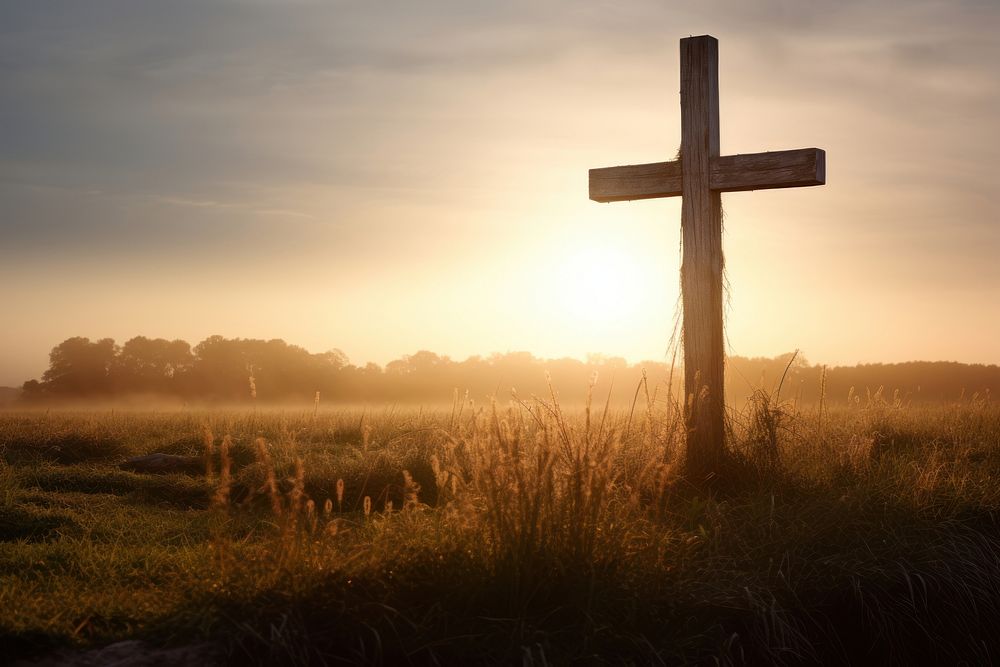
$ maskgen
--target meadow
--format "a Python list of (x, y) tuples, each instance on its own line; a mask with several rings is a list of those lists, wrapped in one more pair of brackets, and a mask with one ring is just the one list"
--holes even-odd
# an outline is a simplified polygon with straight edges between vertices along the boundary
[[(196, 647), (206, 662), (277, 664), (760, 664), (922, 662), (987, 664), (1000, 652), (1000, 408), (985, 396), (918, 406), (880, 392), (852, 395), (845, 405), (798, 405), (761, 390), (731, 415), (727, 466), (713, 483), (694, 485), (684, 478), (682, 417), (675, 402), (642, 390), (635, 406), (613, 410), (597, 398), (583, 408), (563, 408), (556, 394), (477, 405), (464, 399), (442, 409), (347, 408), (139, 411), (11, 411), (0, 413), (0, 636), (6, 658), (39, 658), (135, 638), (151, 646)], [(139, 475), (117, 467), (127, 458), (153, 452), (201, 456), (197, 474)]]

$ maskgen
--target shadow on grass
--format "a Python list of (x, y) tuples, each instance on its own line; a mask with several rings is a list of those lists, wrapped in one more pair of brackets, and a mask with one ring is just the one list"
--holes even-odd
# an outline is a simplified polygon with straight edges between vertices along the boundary
[(0, 542), (25, 541), (29, 542), (46, 540), (56, 536), (61, 532), (77, 528), (77, 522), (68, 514), (15, 505), (0, 506)]
[(34, 437), (14, 437), (4, 444), (2, 451), (3, 460), (8, 464), (15, 465), (48, 462), (70, 465), (89, 462), (101, 462), (124, 458), (132, 454), (131, 449), (121, 439), (100, 434), (70, 431), (49, 433)]
[[(289, 572), (264, 588), (237, 583), (203, 596), (162, 619), (150, 637), (198, 636), (199, 628), (215, 627), (215, 638), (228, 644), (232, 664), (510, 664), (627, 663), (636, 664), (874, 664), (986, 664), (1000, 649), (1000, 639), (992, 629), (1000, 625), (1000, 527), (985, 514), (942, 520), (880, 498), (881, 509), (855, 517), (840, 515), (857, 508), (832, 504), (817, 495), (782, 500), (774, 507), (759, 497), (723, 500), (721, 523), (711, 500), (692, 501), (698, 511), (679, 511), (658, 528), (665, 532), (716, 522), (699, 540), (677, 539), (666, 552), (622, 555), (596, 566), (573, 562), (559, 554), (533, 555), (530, 563), (498, 563), (469, 543), (447, 550), (436, 544), (408, 545), (404, 535), (393, 553), (351, 573)], [(532, 585), (524, 587), (525, 569), (530, 567)]]
[(25, 472), (21, 482), (27, 487), (35, 487), (44, 491), (73, 492), (92, 494), (110, 494), (127, 497), (135, 502), (187, 509), (203, 509), (208, 507), (212, 490), (211, 485), (202, 479), (195, 479), (182, 475), (147, 476), (135, 474), (115, 469), (95, 467), (76, 466), (71, 468), (51, 467), (41, 467)]

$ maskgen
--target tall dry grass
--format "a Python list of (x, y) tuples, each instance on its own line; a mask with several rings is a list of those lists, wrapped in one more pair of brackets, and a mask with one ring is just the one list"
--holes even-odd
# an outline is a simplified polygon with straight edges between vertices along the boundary
[[(84, 515), (44, 513), (33, 506), (40, 493), (67, 503), (81, 493), (159, 505), (171, 490), (204, 500), (189, 506), (205, 515), (202, 543), (211, 557), (178, 566), (173, 585), (185, 593), (160, 612), (160, 632), (227, 637), (234, 656), (258, 662), (457, 662), (471, 657), (555, 663), (599, 658), (648, 663), (705, 662), (732, 663), (861, 662), (932, 656), (940, 661), (981, 661), (1000, 648), (987, 632), (1000, 618), (1000, 532), (993, 516), (1000, 516), (1000, 409), (987, 397), (969, 397), (960, 403), (917, 407), (886, 391), (854, 392), (848, 407), (804, 406), (775, 387), (757, 389), (747, 406), (729, 411), (727, 464), (712, 487), (689, 484), (685, 477), (683, 408), (672, 394), (641, 382), (633, 409), (617, 412), (593, 396), (579, 412), (564, 409), (557, 394), (477, 405), (457, 396), (450, 412), (330, 412), (314, 406), (301, 414), (207, 414), (177, 417), (51, 417), (51, 431), (114, 439), (124, 452), (169, 445), (179, 453), (204, 453), (210, 486), (199, 480), (149, 480), (108, 468), (104, 453), (83, 463), (61, 464), (50, 452), (54, 438), (34, 417), (2, 420), (4, 515), (34, 540), (29, 523), (77, 537), (30, 548), (61, 549), (53, 564), (91, 553), (104, 526), (88, 527)], [(46, 573), (39, 557), (20, 561), (18, 547), (0, 555), (19, 578), (4, 594), (9, 609), (32, 609), (27, 582)], [(131, 549), (143, 549), (169, 560), (158, 544), (136, 542)]]

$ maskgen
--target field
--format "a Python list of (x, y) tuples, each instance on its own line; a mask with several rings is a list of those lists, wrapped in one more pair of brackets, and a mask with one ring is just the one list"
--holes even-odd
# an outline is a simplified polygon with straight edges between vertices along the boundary
[[(188, 647), (206, 661), (303, 664), (592, 664), (928, 662), (987, 664), (1000, 653), (1000, 408), (977, 397), (946, 405), (914, 407), (877, 393), (836, 408), (798, 407), (759, 391), (746, 406), (731, 413), (731, 456), (723, 473), (707, 487), (688, 484), (683, 475), (681, 422), (675, 405), (650, 397), (633, 410), (563, 409), (554, 396), (501, 405), (463, 403), (442, 410), (356, 409), (136, 412), (0, 412), (0, 641), (8, 658), (65, 656), (126, 639), (142, 640), (145, 646)], [(202, 468), (189, 474), (138, 474), (118, 469), (125, 458), (155, 452), (200, 456)]]

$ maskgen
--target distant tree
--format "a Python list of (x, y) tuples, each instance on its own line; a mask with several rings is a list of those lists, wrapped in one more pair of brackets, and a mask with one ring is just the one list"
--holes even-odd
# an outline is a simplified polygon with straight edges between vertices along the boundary
[[(175, 395), (186, 399), (243, 402), (251, 401), (250, 378), (252, 373), (259, 402), (311, 401), (318, 390), (324, 402), (386, 401), (437, 403), (449, 401), (457, 394), (478, 403), (493, 398), (509, 400), (512, 387), (520, 399), (551, 399), (553, 389), (562, 405), (580, 405), (588, 398), (617, 405), (645, 404), (644, 385), (653, 404), (682, 397), (682, 370), (666, 361), (647, 361), (630, 365), (623, 358), (589, 354), (586, 361), (572, 358), (540, 359), (525, 351), (470, 357), (460, 362), (424, 349), (387, 363), (384, 369), (373, 363), (355, 367), (339, 348), (316, 355), (280, 339), (230, 339), (212, 335), (193, 348), (183, 340), (150, 339), (139, 335), (118, 348), (112, 339), (69, 338), (51, 350), (49, 368), (39, 380), (24, 382), (21, 395), (25, 401), (122, 395), (137, 392)], [(880, 395), (898, 401), (931, 401), (967, 399), (976, 396), (985, 400), (1000, 392), (1000, 367), (948, 362), (914, 362), (826, 368), (809, 364), (801, 354), (787, 353), (774, 358), (730, 356), (727, 360), (727, 401), (738, 407), (759, 387), (774, 393), (783, 377), (780, 400), (813, 403), (822, 397), (827, 403), (865, 400)], [(592, 393), (589, 386), (596, 374), (597, 384)]]
[(400, 359), (389, 362), (386, 367), (386, 372), (391, 374), (408, 375), (412, 375), (422, 373), (427, 373), (439, 369), (450, 362), (450, 358), (440, 356), (435, 353), (426, 350), (422, 350), (410, 355), (406, 355)]
[(346, 356), (335, 352), (322, 355), (312, 355), (303, 348), (289, 344), (280, 339), (263, 340), (257, 339), (227, 339), (221, 336), (212, 336), (195, 346), (193, 368), (186, 381), (192, 394), (217, 400), (236, 401), (251, 400), (250, 377), (253, 376), (256, 398), (261, 401), (274, 401), (311, 399), (317, 390), (323, 392), (329, 384), (328, 378), (339, 370)]
[(349, 366), (350, 361), (347, 355), (340, 349), (335, 348), (321, 354), (315, 355), (322, 364), (324, 368), (338, 371)]
[(607, 369), (623, 369), (628, 367), (628, 363), (623, 357), (610, 356), (598, 353), (588, 353), (586, 357), (586, 365), (593, 367), (601, 367)]
[(188, 392), (193, 395), (225, 400), (246, 400), (250, 399), (249, 378), (253, 370), (252, 363), (239, 339), (230, 340), (218, 335), (212, 335), (193, 348), (195, 358), (193, 368), (187, 380)]
[(111, 370), (115, 366), (118, 349), (112, 338), (106, 338), (93, 342), (84, 337), (74, 337), (66, 340), (51, 350), (50, 357), (50, 367), (43, 375), (42, 384), (46, 393), (57, 396), (82, 396), (105, 395), (111, 393)]
[(194, 359), (189, 343), (182, 340), (151, 339), (141, 336), (129, 340), (122, 346), (114, 372), (114, 384), (117, 392), (132, 393), (138, 392), (166, 394), (176, 392), (178, 388), (176, 379), (192, 370)]
[(319, 385), (321, 375), (338, 369), (326, 367), (324, 362), (330, 358), (322, 355), (312, 355), (302, 347), (291, 345), (280, 339), (264, 340), (239, 340), (249, 364), (253, 367), (259, 399), (263, 401), (300, 400), (312, 398)]
[(44, 386), (38, 380), (32, 379), (23, 383), (22, 388), (22, 399), (29, 402), (39, 400), (45, 396)]

